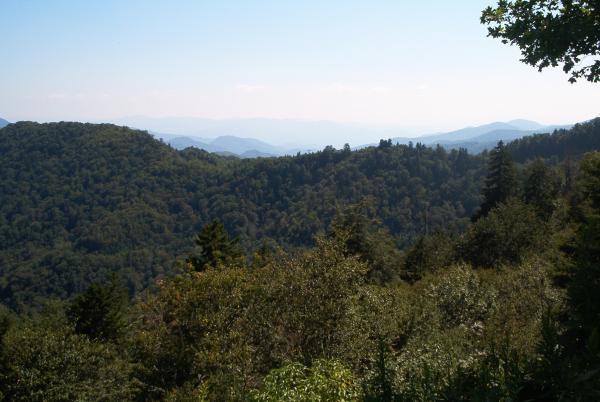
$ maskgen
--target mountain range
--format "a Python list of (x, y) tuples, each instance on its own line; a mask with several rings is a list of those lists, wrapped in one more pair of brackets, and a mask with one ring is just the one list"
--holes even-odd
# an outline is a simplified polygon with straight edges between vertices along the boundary
[(375, 127), (356, 124), (327, 121), (290, 119), (255, 118), (237, 119), (210, 119), (187, 117), (153, 117), (135, 116), (111, 120), (110, 123), (127, 126), (133, 128), (145, 130), (156, 133), (164, 133), (182, 137), (189, 137), (197, 139), (216, 138), (222, 136), (235, 136), (245, 138), (253, 138), (282, 148), (304, 148), (321, 149), (328, 144), (339, 147), (346, 143), (355, 144), (361, 144), (371, 139), (388, 138), (409, 133), (415, 131), (394, 127)]
[[(568, 129), (573, 125), (543, 125), (534, 121), (520, 119), (507, 122), (496, 122), (479, 126), (467, 127), (458, 130), (421, 136), (401, 137), (388, 135), (380, 138), (391, 138), (393, 144), (420, 143), (431, 146), (440, 145), (447, 149), (455, 149), (464, 148), (473, 153), (479, 153), (486, 149), (491, 149), (501, 140), (506, 142), (535, 134), (551, 133), (557, 129)], [(175, 148), (181, 150), (189, 147), (193, 147), (226, 156), (231, 156), (245, 158), (282, 156), (315, 151), (323, 147), (314, 144), (294, 147), (287, 146), (277, 146), (255, 138), (244, 138), (232, 135), (222, 135), (215, 138), (210, 138), (187, 135), (164, 134), (150, 131), (154, 136), (161, 139)], [(282, 135), (289, 136), (297, 131), (296, 122), (288, 121), (287, 127), (279, 120)], [(336, 138), (336, 131), (329, 137), (327, 133), (323, 131), (323, 138)], [(353, 148), (359, 149), (378, 144), (370, 143)], [(247, 132), (240, 120), (236, 122), (241, 125), (239, 130), (243, 133)], [(355, 128), (347, 128), (351, 131), (347, 134), (351, 137)], [(254, 125), (262, 119), (251, 120)], [(379, 134), (393, 134), (383, 131)], [(331, 128), (337, 123), (331, 123)]]
[[(201, 149), (224, 156), (241, 158), (273, 157), (312, 152), (324, 148), (323, 141), (328, 141), (332, 144), (347, 143), (353, 138), (376, 135), (383, 139), (391, 138), (393, 144), (420, 143), (431, 146), (440, 145), (447, 149), (456, 149), (463, 148), (472, 153), (478, 153), (492, 148), (501, 140), (506, 142), (535, 134), (550, 133), (557, 129), (568, 129), (573, 125), (544, 125), (534, 121), (521, 119), (462, 128), (457, 130), (418, 136), (401, 136), (393, 135), (402, 130), (389, 128), (362, 128), (354, 125), (323, 121), (309, 121), (278, 119), (233, 119), (217, 120), (193, 118), (153, 118), (138, 117), (119, 119), (116, 123), (144, 130), (176, 149), (181, 150), (190, 147)], [(289, 138), (302, 138), (320, 143), (290, 144)], [(377, 145), (375, 142), (352, 147), (358, 149)], [(277, 139), (278, 145), (255, 137)], [(0, 128), (10, 123), (0, 118)]]
[(243, 138), (231, 135), (221, 136), (212, 139), (172, 135), (150, 132), (154, 137), (161, 139), (176, 149), (181, 150), (189, 147), (193, 147), (224, 156), (230, 156), (243, 158), (270, 157), (289, 155), (294, 155), (298, 153), (305, 153), (316, 149), (318, 147), (290, 148), (280, 146), (276, 146), (254, 138)]
[(550, 125), (546, 126), (531, 120), (518, 119), (507, 122), (496, 122), (484, 125), (464, 128), (448, 132), (416, 137), (398, 137), (392, 138), (392, 143), (397, 144), (420, 143), (431, 146), (440, 145), (447, 149), (456, 149), (463, 148), (472, 153), (478, 153), (484, 150), (493, 148), (499, 141), (507, 142), (531, 135), (551, 133), (558, 129), (567, 129), (572, 127), (572, 125)]
[[(368, 202), (373, 215), (398, 247), (407, 247), (425, 233), (439, 228), (458, 233), (465, 229), (478, 206), (487, 168), (487, 156), (458, 150), (447, 151), (426, 146), (391, 145), (387, 143), (358, 150), (325, 148), (321, 151), (289, 157), (240, 159), (224, 157), (191, 147), (180, 151), (155, 139), (147, 132), (109, 124), (16, 122), (0, 129), (0, 268), (0, 302), (11, 306), (36, 305), (48, 296), (68, 298), (114, 272), (122, 275), (134, 294), (177, 269), (175, 261), (188, 255), (193, 249), (193, 237), (205, 224), (218, 219), (250, 254), (267, 238), (285, 249), (295, 250), (313, 245), (315, 234), (327, 232), (340, 207)], [(553, 133), (531, 136), (508, 143), (507, 147), (516, 163), (542, 158), (554, 161), (575, 160), (586, 152), (600, 149), (600, 119)]]

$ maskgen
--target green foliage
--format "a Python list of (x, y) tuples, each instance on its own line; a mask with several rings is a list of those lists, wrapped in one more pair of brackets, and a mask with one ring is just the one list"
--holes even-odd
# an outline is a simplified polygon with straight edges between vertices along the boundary
[(537, 361), (536, 348), (540, 338), (542, 318), (550, 303), (556, 303), (550, 282), (544, 274), (543, 267), (535, 264), (526, 264), (509, 270), (497, 271), (475, 271), (466, 266), (457, 266), (427, 277), (414, 286), (415, 298), (412, 303), (410, 325), (407, 340), (388, 355), (388, 372), (392, 382), (393, 400), (408, 401), (455, 400), (461, 401), (482, 400), (521, 400), (516, 397), (532, 375), (531, 361)]
[[(82, 293), (68, 302), (51, 303), (42, 314), (0, 312), (0, 396), (7, 400), (240, 401), (300, 400), (431, 401), (596, 400), (600, 386), (599, 272), (600, 260), (600, 156), (587, 154), (579, 165), (575, 156), (570, 175), (577, 184), (559, 194), (549, 187), (556, 178), (540, 160), (526, 166), (522, 198), (498, 196), (507, 182), (504, 168), (491, 169), (485, 197), (497, 200), (486, 215), (467, 227), (467, 217), (477, 204), (484, 159), (422, 146), (397, 147), (384, 140), (379, 147), (357, 152), (327, 148), (322, 153), (272, 160), (230, 161), (192, 150), (177, 152), (154, 143), (143, 134), (109, 126), (71, 126), (51, 125), (58, 144), (51, 152), (41, 146), (28, 149), (38, 155), (65, 149), (70, 141), (92, 142), (104, 157), (79, 160), (80, 165), (108, 160), (122, 167), (99, 176), (90, 199), (79, 205), (65, 189), (65, 210), (76, 209), (59, 231), (53, 219), (39, 214), (59, 200), (41, 192), (51, 183), (67, 184), (48, 174), (55, 161), (41, 170), (18, 157), (23, 176), (40, 174), (46, 184), (30, 179), (31, 188), (20, 188), (42, 204), (18, 203), (9, 185), (20, 183), (11, 166), (4, 177), (0, 221), (0, 253), (2, 298), (31, 301), (40, 295)], [(169, 278), (167, 268), (146, 272), (147, 263), (132, 257), (121, 260), (123, 250), (146, 250), (153, 264), (185, 253), (190, 247), (177, 239), (222, 216), (224, 224), (212, 223), (201, 229), (186, 269)], [(490, 157), (508, 166), (507, 149), (524, 160), (556, 154), (555, 146), (569, 142), (565, 131), (527, 142), (516, 142)], [(118, 138), (165, 154), (152, 160), (162, 168), (150, 173), (137, 153), (129, 160), (111, 145)], [(116, 283), (86, 285), (109, 271), (125, 271), (130, 292), (156, 276), (155, 287), (138, 294), (127, 307), (127, 292)], [(597, 121), (574, 128), (573, 135), (594, 139)], [(166, 218), (163, 232), (143, 232), (146, 223)], [(23, 135), (38, 129), (44, 146), (47, 126), (24, 124)], [(12, 155), (18, 142), (10, 136), (0, 147)], [(406, 253), (403, 266), (398, 247), (420, 238)], [(181, 204), (169, 205), (169, 191), (179, 191)], [(378, 191), (370, 209), (358, 202)], [(91, 264), (66, 269), (83, 255)], [(328, 228), (329, 233), (306, 241), (305, 236)], [(41, 243), (54, 253), (51, 259), (37, 249)], [(120, 215), (129, 201), (134, 215)], [(132, 237), (129, 245), (123, 242), (123, 228)], [(254, 249), (252, 258), (245, 262), (243, 252)], [(90, 166), (67, 177), (96, 170)], [(448, 231), (435, 230), (449, 220)], [(560, 162), (558, 157), (543, 162), (550, 165)], [(35, 288), (51, 277), (57, 281)], [(240, 237), (239, 246), (227, 233)], [(90, 215), (82, 205), (93, 205)]]
[(186, 383), (181, 387), (174, 389), (168, 393), (164, 399), (165, 402), (208, 402), (209, 393), (206, 384), (201, 385), (194, 388), (190, 383)]
[(581, 162), (582, 175), (580, 180), (584, 193), (584, 197), (590, 201), (592, 207), (600, 214), (600, 152), (595, 152), (593, 153), (587, 154)]
[[(246, 254), (267, 238), (288, 250), (313, 246), (315, 233), (326, 232), (336, 213), (336, 205), (355, 204), (368, 197), (373, 197), (374, 215), (400, 246), (408, 245), (425, 232), (425, 225), (431, 229), (446, 227), (450, 233), (464, 229), (478, 204), (484, 157), (417, 146), (394, 145), (368, 148), (357, 151), (327, 149), (320, 152), (290, 157), (239, 160), (221, 157), (195, 149), (177, 151), (154, 139), (146, 133), (116, 126), (73, 123), (40, 124), (21, 122), (0, 129), (0, 252), (0, 301), (15, 308), (41, 305), (46, 297), (70, 298), (115, 272), (124, 278), (132, 295), (152, 284), (154, 279), (173, 273), (177, 258), (191, 254), (189, 239), (205, 225), (218, 218), (232, 237), (238, 238)], [(398, 274), (393, 269), (373, 277), (383, 281)]]
[(252, 256), (251, 265), (249, 265), (253, 268), (260, 268), (270, 264), (274, 263), (275, 259), (279, 254), (280, 257), (283, 251), (271, 242), (264, 240), (258, 248), (254, 252)]
[(515, 168), (510, 153), (501, 140), (494, 149), (489, 153), (488, 171), (483, 192), (484, 199), (478, 212), (475, 218), (484, 217), (495, 207), (499, 204), (518, 194), (518, 185)]
[(600, 273), (600, 186), (600, 153), (594, 153), (586, 156), (581, 164), (582, 175), (580, 179), (581, 187), (590, 206), (574, 239), (572, 250), (574, 266), (570, 274), (570, 281), (568, 288), (571, 313), (575, 315), (571, 328), (574, 333), (574, 337), (580, 341), (577, 347), (587, 349), (587, 360), (596, 367), (600, 367), (600, 347), (598, 347), (598, 335), (600, 331)]
[(203, 271), (210, 267), (216, 267), (220, 265), (228, 265), (237, 262), (243, 262), (243, 255), (238, 243), (237, 239), (229, 239), (228, 235), (222, 223), (217, 221), (213, 221), (203, 227), (199, 233), (194, 238), (194, 242), (197, 248), (186, 260), (195, 271)]
[[(154, 280), (175, 272), (177, 258), (191, 254), (190, 238), (205, 225), (218, 218), (232, 237), (238, 238), (244, 253), (248, 255), (264, 240), (273, 241), (285, 250), (314, 246), (314, 234), (326, 232), (338, 211), (337, 205), (355, 205), (368, 198), (373, 200), (369, 217), (381, 223), (379, 236), (387, 232), (401, 249), (411, 245), (422, 236), (440, 229), (452, 234), (463, 231), (480, 203), (486, 155), (472, 156), (463, 150), (446, 152), (443, 148), (429, 148), (419, 144), (410, 146), (386, 144), (357, 151), (327, 149), (319, 152), (291, 157), (239, 160), (221, 157), (195, 149), (177, 151), (154, 139), (146, 133), (116, 126), (73, 123), (40, 124), (21, 122), (0, 129), (0, 251), (0, 301), (16, 309), (38, 308), (49, 295), (67, 300), (115, 272), (124, 278), (131, 295), (153, 284)], [(599, 119), (554, 134), (527, 137), (506, 145), (516, 161), (523, 162), (540, 157), (555, 163), (570, 157), (575, 160), (583, 153), (600, 148)], [(379, 284), (399, 277), (395, 255), (386, 236), (372, 244), (383, 249), (371, 253), (372, 269), (371, 279)]]
[(310, 368), (298, 363), (293, 363), (272, 371), (264, 378), (262, 390), (252, 392), (251, 400), (258, 402), (352, 402), (361, 400), (361, 395), (359, 383), (352, 373), (339, 362), (331, 360), (316, 360)]
[[(244, 388), (251, 362), (251, 356), (247, 341), (240, 331), (251, 287), (250, 271), (239, 268), (209, 268), (202, 272), (191, 271), (159, 284), (159, 293), (138, 306), (139, 321), (131, 339), (131, 348), (136, 360), (142, 363), (136, 374), (143, 383), (143, 399), (160, 399), (182, 387), (189, 390), (204, 386), (211, 400), (232, 400)], [(206, 383), (201, 380), (207, 378)], [(181, 395), (181, 390), (176, 392)]]
[(528, 165), (525, 173), (526, 176), (523, 188), (523, 198), (525, 202), (535, 207), (541, 219), (549, 219), (555, 208), (555, 204), (559, 189), (558, 180), (542, 160), (538, 159)]
[(600, 55), (600, 33), (598, 29), (598, 21), (600, 17), (600, 10), (595, 0), (522, 0), (514, 1), (500, 0), (496, 7), (488, 7), (482, 12), (481, 22), (488, 25), (489, 36), (501, 39), (503, 43), (518, 45), (523, 56), (522, 61), (541, 70), (550, 66), (555, 67), (561, 65), (564, 72), (571, 75), (569, 81), (574, 82), (580, 77), (592, 82), (600, 82), (600, 61), (596, 60), (590, 63), (584, 63), (585, 58)]
[(4, 338), (13, 323), (13, 319), (9, 310), (5, 306), (0, 304), (0, 401), (3, 401), (6, 394), (7, 394), (8, 382), (11, 372), (10, 363), (6, 351)]
[(423, 236), (407, 251), (404, 262), (403, 279), (411, 283), (419, 280), (425, 275), (429, 273), (433, 273), (451, 264), (454, 259), (454, 243), (448, 234), (441, 231), (437, 231), (431, 235)]
[(367, 266), (354, 257), (348, 257), (345, 248), (334, 240), (319, 238), (316, 248), (297, 257), (286, 258), (255, 273), (259, 285), (255, 289), (248, 311), (247, 330), (251, 335), (256, 353), (256, 362), (267, 367), (293, 361), (309, 364), (316, 358), (337, 358), (343, 353), (344, 347), (343, 342), (348, 330), (347, 326), (352, 314), (351, 301), (366, 278)]
[(544, 242), (544, 231), (545, 223), (539, 219), (534, 208), (515, 199), (511, 199), (504, 203), (500, 204), (485, 217), (480, 219), (471, 226), (460, 241), (458, 247), (458, 256), (467, 262), (477, 267), (498, 267), (505, 264), (520, 264), (526, 257), (543, 250)]
[(272, 368), (288, 361), (301, 361), (310, 364), (313, 360), (324, 357), (331, 358), (342, 354), (341, 345), (350, 311), (350, 299), (364, 280), (367, 268), (354, 258), (346, 256), (342, 245), (322, 238), (314, 249), (295, 257), (283, 257), (269, 264), (251, 270), (233, 266), (211, 267), (201, 272), (190, 271), (161, 284), (159, 294), (140, 306), (140, 324), (132, 340), (132, 347), (137, 360), (143, 362), (138, 375), (146, 385), (145, 398), (159, 398), (183, 386), (191, 387), (206, 386), (210, 400), (239, 400), (247, 391), (247, 387)]
[(588, 122), (576, 125), (572, 128), (568, 130), (563, 129), (557, 130), (551, 134), (538, 134), (521, 138), (511, 142), (506, 145), (515, 161), (521, 163), (534, 160), (540, 158), (555, 164), (561, 161), (570, 160), (577, 160), (587, 152), (595, 151), (600, 149), (600, 118), (596, 118)]
[(122, 335), (125, 324), (124, 312), (128, 299), (127, 289), (120, 284), (116, 277), (113, 277), (109, 283), (105, 284), (94, 283), (84, 292), (76, 297), (70, 304), (67, 311), (69, 317), (74, 326), (75, 331), (79, 334), (87, 335), (91, 340), (113, 341), (117, 339)]
[(416, 303), (410, 287), (404, 284), (397, 284), (389, 286), (365, 285), (361, 286), (349, 301), (349, 311), (344, 321), (344, 330), (340, 343), (339, 356), (363, 381), (363, 388), (366, 400), (372, 401), (387, 400), (392, 397), (392, 380), (395, 364), (394, 353), (405, 345), (412, 333), (411, 312), (411, 307)]
[(66, 324), (66, 319), (57, 313), (31, 321), (27, 320), (11, 328), (3, 339), (4, 353), (9, 364), (8, 370), (3, 379), (6, 388), (5, 397), (12, 401), (101, 401), (130, 400), (135, 392), (135, 386), (131, 379), (131, 365), (123, 359), (113, 345), (91, 341), (85, 336), (74, 333)]
[[(210, 171), (215, 158), (205, 153), (197, 154), (194, 164), (145, 133), (115, 126), (72, 123), (39, 124), (22, 122), (0, 130), (0, 164), (3, 168), (0, 180), (0, 259), (2, 267), (0, 286), (0, 299), (12, 307), (40, 306), (49, 295), (66, 299), (83, 291), (91, 284), (103, 280), (118, 270), (127, 280), (127, 286), (133, 292), (141, 290), (154, 278), (170, 270), (176, 255), (189, 248), (189, 240), (198, 217), (186, 200), (190, 193), (204, 182), (200, 179), (193, 185), (189, 164)], [(173, 180), (173, 175), (181, 175), (178, 180)]]
[(468, 378), (467, 386), (472, 389), (464, 391), (469, 395), (469, 400), (476, 401), (503, 401), (526, 400), (539, 397), (539, 395), (527, 395), (525, 389), (529, 380), (528, 375), (530, 364), (526, 355), (522, 355), (507, 342), (503, 342), (498, 345), (490, 344), (484, 356), (476, 367), (467, 375), (463, 374), (463, 381)]
[(338, 212), (331, 223), (330, 236), (344, 243), (347, 255), (356, 256), (370, 267), (369, 277), (373, 282), (381, 284), (399, 280), (400, 264), (400, 256), (392, 237), (375, 219), (369, 217), (369, 209), (366, 201), (358, 204), (349, 206)]
[(482, 330), (485, 319), (489, 317), (494, 307), (494, 292), (480, 280), (476, 272), (465, 266), (458, 266), (426, 278), (415, 286), (416, 293), (412, 304), (409, 336), (402, 347), (395, 351), (394, 355), (395, 364), (390, 364), (394, 396), (394, 400), (407, 401), (419, 401), (442, 400), (449, 390), (449, 384), (459, 376), (462, 370), (476, 363), (478, 358), (477, 347), (482, 338)]
[(424, 293), (426, 300), (434, 301), (436, 310), (441, 313), (438, 324), (450, 328), (462, 325), (477, 332), (479, 324), (495, 306), (495, 293), (486, 287), (476, 273), (467, 266), (457, 266), (439, 277), (433, 277)]
[(577, 330), (583, 332), (583, 340), (588, 343), (587, 347), (591, 349), (590, 357), (600, 365), (600, 348), (597, 344), (600, 331), (600, 284), (600, 153), (594, 153), (586, 156), (581, 164), (582, 175), (580, 181), (585, 195), (591, 207), (591, 211), (587, 215), (575, 238), (574, 253), (575, 266), (571, 274), (572, 278), (569, 288), (569, 297), (573, 311), (577, 316)]

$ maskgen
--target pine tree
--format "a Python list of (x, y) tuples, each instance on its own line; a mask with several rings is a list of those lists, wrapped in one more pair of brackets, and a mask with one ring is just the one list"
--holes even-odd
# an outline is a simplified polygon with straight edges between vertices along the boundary
[(329, 236), (343, 242), (347, 255), (356, 256), (369, 266), (369, 276), (371, 281), (381, 284), (399, 279), (400, 265), (400, 256), (390, 234), (381, 226), (380, 222), (370, 217), (372, 207), (369, 200), (364, 200), (357, 204), (347, 206), (338, 211), (331, 224)]
[(527, 173), (524, 184), (523, 193), (523, 197), (525, 202), (533, 206), (537, 209), (538, 215), (543, 218), (548, 218), (554, 210), (554, 202), (558, 193), (558, 188), (557, 181), (553, 178), (549, 169), (541, 159), (537, 159), (527, 167)]
[(404, 265), (402, 275), (402, 279), (410, 283), (413, 283), (421, 279), (423, 275), (434, 272), (451, 264), (454, 258), (454, 245), (452, 239), (447, 233), (440, 231), (435, 231), (433, 234), (422, 236), (412, 247), (407, 250), (404, 261)]
[(91, 285), (86, 291), (78, 296), (73, 300), (68, 308), (67, 312), (70, 319), (73, 323), (77, 333), (86, 335), (91, 339), (95, 340), (108, 341), (117, 339), (121, 334), (125, 324), (124, 313), (128, 299), (128, 293), (126, 288), (113, 276), (109, 283), (105, 284), (96, 283)]
[(223, 264), (226, 265), (243, 259), (243, 255), (237, 238), (230, 239), (224, 226), (220, 221), (213, 221), (203, 227), (199, 233), (194, 238), (194, 242), (197, 246), (193, 253), (188, 257), (187, 262), (192, 266), (195, 271), (203, 271), (210, 267), (216, 267)]
[(346, 250), (349, 255), (357, 255), (369, 261), (372, 250), (372, 241), (371, 237), (376, 225), (374, 221), (368, 217), (369, 209), (369, 204), (364, 201), (358, 204), (347, 206), (337, 212), (331, 224), (330, 231), (330, 237), (344, 240)]
[(518, 184), (514, 165), (509, 151), (501, 140), (494, 149), (490, 152), (489, 157), (488, 173), (483, 192), (484, 200), (477, 214), (475, 215), (474, 220), (487, 215), (491, 209), (518, 193)]

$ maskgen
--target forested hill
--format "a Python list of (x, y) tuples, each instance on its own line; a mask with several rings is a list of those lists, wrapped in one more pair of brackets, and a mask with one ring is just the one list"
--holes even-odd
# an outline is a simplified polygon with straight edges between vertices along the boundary
[[(42, 124), (21, 122), (0, 129), (0, 301), (12, 305), (35, 303), (38, 297), (55, 296), (68, 297), (84, 289), (92, 282), (103, 279), (110, 272), (119, 272), (128, 279), (130, 290), (136, 291), (172, 269), (175, 258), (186, 254), (192, 246), (191, 237), (205, 223), (218, 218), (250, 251), (261, 240), (271, 238), (285, 247), (302, 247), (312, 244), (314, 234), (327, 230), (338, 206), (370, 199), (375, 215), (396, 239), (398, 246), (405, 246), (427, 231), (438, 227), (453, 230), (464, 228), (480, 203), (480, 193), (486, 171), (486, 155), (473, 156), (463, 151), (446, 151), (440, 147), (392, 145), (384, 140), (379, 146), (356, 151), (327, 148), (320, 152), (292, 157), (240, 160), (218, 156), (194, 149), (177, 151), (142, 132), (116, 126), (73, 123)], [(571, 149), (579, 153), (598, 148), (599, 124), (597, 120), (556, 134), (510, 144), (510, 148), (520, 160), (537, 156), (544, 146), (543, 157), (567, 157), (555, 142), (594, 139)]]
[(508, 146), (514, 160), (521, 163), (538, 158), (548, 159), (556, 161), (560, 161), (569, 158), (576, 158), (586, 152), (600, 149), (600, 118), (596, 118), (588, 122), (576, 125), (569, 130), (563, 129), (556, 130), (553, 134), (538, 134), (521, 138), (511, 142)]

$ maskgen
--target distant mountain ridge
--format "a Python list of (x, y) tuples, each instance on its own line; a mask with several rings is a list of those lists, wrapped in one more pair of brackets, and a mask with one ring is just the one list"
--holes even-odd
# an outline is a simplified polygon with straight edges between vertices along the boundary
[[(356, 126), (330, 122), (265, 119), (233, 119), (229, 120), (189, 119), (178, 118), (156, 119), (147, 118), (139, 121), (136, 127), (149, 132), (154, 136), (178, 150), (192, 147), (216, 154), (242, 158), (274, 157), (318, 151), (325, 146), (311, 145), (292, 146), (276, 145), (256, 138), (244, 136), (250, 133), (259, 134), (262, 130), (273, 135), (279, 130), (279, 137), (312, 138), (316, 135), (335, 143), (347, 131), (347, 141), (360, 129)], [(440, 145), (447, 149), (465, 148), (472, 153), (478, 153), (491, 148), (501, 140), (506, 142), (536, 134), (550, 133), (557, 129), (568, 129), (573, 125), (543, 125), (534, 121), (522, 119), (516, 119), (506, 122), (495, 122), (479, 126), (471, 126), (452, 131), (421, 136), (393, 136), (392, 129), (376, 131), (383, 139), (391, 138), (393, 144), (420, 143), (431, 146)], [(177, 134), (155, 131), (152, 127), (171, 128), (178, 132), (193, 132), (193, 127), (199, 127), (196, 134)], [(352, 147), (358, 149), (376, 145), (376, 142)], [(0, 128), (5, 127), (10, 122), (0, 118)], [(227, 134), (235, 130), (240, 130), (236, 135)], [(211, 138), (206, 137), (219, 133), (224, 134)], [(302, 130), (306, 130), (306, 136), (301, 135)], [(145, 122), (151, 126), (139, 126)]]
[[(289, 120), (251, 119), (238, 119), (219, 121), (213, 121), (206, 119), (173, 119), (146, 119), (150, 127), (137, 126), (141, 129), (149, 129), (156, 126), (168, 129), (168, 122), (173, 121), (172, 129), (181, 132), (192, 132), (195, 123), (199, 135), (166, 134), (150, 131), (156, 138), (162, 138), (164, 142), (179, 150), (192, 147), (219, 154), (227, 154), (244, 158), (284, 156), (316, 151), (324, 146), (307, 145), (299, 147), (278, 146), (255, 138), (228, 134), (220, 135), (212, 139), (205, 137), (213, 134), (238, 132), (242, 135), (254, 134), (259, 135), (263, 130), (272, 134), (280, 129), (280, 137), (297, 137), (301, 130), (306, 130), (306, 135), (301, 138), (310, 138), (315, 134), (312, 130), (322, 137), (330, 139), (332, 143), (338, 141), (343, 130), (347, 130), (347, 143), (357, 132), (358, 127), (350, 125), (346, 126), (330, 122), (312, 122)], [(573, 127), (570, 125), (544, 125), (531, 120), (517, 119), (506, 122), (495, 122), (478, 126), (466, 127), (452, 131), (421, 136), (402, 137), (394, 136), (393, 129), (384, 129), (375, 132), (383, 139), (390, 138), (394, 144), (420, 143), (431, 146), (440, 145), (447, 149), (465, 148), (472, 153), (478, 153), (493, 147), (500, 141), (510, 141), (530, 135), (550, 133), (557, 129)], [(359, 149), (378, 144), (370, 143), (352, 148)]]
[[(506, 122), (495, 122), (478, 126), (466, 127), (452, 131), (421, 136), (402, 137), (389, 135), (394, 131), (384, 130), (378, 132), (382, 139), (391, 138), (393, 144), (419, 143), (431, 146), (439, 145), (447, 149), (465, 148), (472, 153), (478, 153), (492, 148), (500, 141), (506, 142), (533, 135), (551, 133), (555, 130), (572, 128), (572, 124), (547, 126), (531, 120), (517, 119)], [(255, 138), (232, 135), (220, 135), (215, 138), (200, 137), (195, 135), (169, 134), (165, 132), (153, 131), (151, 127), (138, 126), (137, 128), (148, 131), (155, 137), (179, 150), (192, 147), (221, 155), (243, 158), (275, 157), (316, 151), (324, 147), (314, 145), (292, 146), (278, 146)], [(175, 124), (171, 127), (179, 132), (186, 131), (191, 132), (194, 123), (202, 122), (200, 132), (209, 135), (225, 131), (230, 132), (238, 126), (240, 133), (259, 133), (261, 129), (273, 132), (281, 130), (280, 138), (290, 133), (298, 137), (300, 130), (315, 130), (324, 138), (328, 138), (327, 133), (332, 132), (336, 138), (340, 136), (344, 128), (348, 130), (349, 137), (356, 133), (357, 127), (329, 122), (317, 122), (289, 120), (249, 119), (242, 119), (228, 121), (212, 121), (208, 119), (191, 119), (184, 124)], [(170, 128), (163, 120), (176, 122), (182, 119), (154, 119), (164, 123), (162, 128)], [(7, 120), (0, 118), (0, 129), (10, 124)], [(359, 149), (376, 145), (376, 142), (353, 147)], [(147, 119), (150, 125), (155, 120)]]
[[(519, 119), (506, 122), (495, 122), (479, 126), (472, 127), (468, 127), (448, 132), (416, 137), (396, 137), (391, 139), (394, 144), (420, 143), (430, 146), (440, 145), (447, 149), (456, 149), (463, 148), (472, 153), (478, 153), (492, 148), (500, 141), (507, 142), (536, 134), (547, 134), (559, 129), (568, 129), (574, 126), (572, 124), (566, 125), (551, 125), (545, 126), (541, 124), (530, 120)], [(377, 145), (375, 144), (369, 144), (366, 146)]]
[(299, 148), (292, 148), (280, 147), (252, 138), (243, 138), (231, 135), (221, 136), (213, 139), (197, 138), (182, 136), (177, 136), (159, 133), (151, 133), (157, 138), (159, 138), (176, 149), (181, 150), (189, 147), (193, 147), (217, 154), (245, 158), (268, 157), (273, 157), (289, 155), (294, 155), (299, 152), (303, 153), (315, 150), (309, 147)]
[[(167, 133), (173, 136), (186, 137), (197, 139), (215, 138), (223, 136), (235, 136), (243, 138), (253, 138), (280, 147), (293, 149), (299, 147), (303, 148), (320, 149), (327, 145), (342, 147), (344, 143), (359, 144), (366, 142), (365, 138), (389, 138), (415, 131), (402, 129), (395, 127), (373, 127), (356, 124), (314, 120), (259, 118), (247, 118), (213, 119), (186, 117), (155, 117), (134, 116), (117, 119), (113, 119), (109, 122), (156, 133)], [(289, 145), (290, 141), (296, 143), (299, 138), (302, 144)]]

